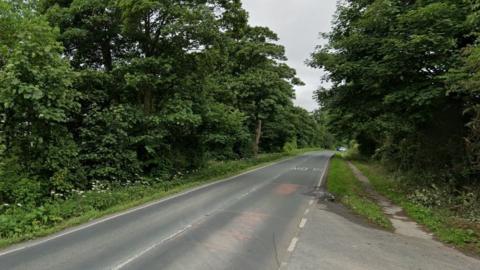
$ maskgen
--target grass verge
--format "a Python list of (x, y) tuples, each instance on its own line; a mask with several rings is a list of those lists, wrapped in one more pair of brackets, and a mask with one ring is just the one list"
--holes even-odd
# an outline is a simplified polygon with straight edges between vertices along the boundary
[(337, 156), (332, 158), (328, 174), (327, 189), (337, 197), (345, 205), (359, 215), (365, 217), (368, 221), (381, 227), (390, 230), (394, 229), (391, 222), (383, 212), (380, 206), (376, 203), (374, 199), (370, 198), (363, 185), (357, 179), (344, 159)]
[(434, 208), (426, 207), (414, 202), (408, 198), (408, 193), (406, 187), (395, 181), (391, 175), (383, 168), (378, 164), (365, 161), (354, 161), (354, 163), (363, 174), (368, 177), (374, 189), (391, 200), (395, 203), (403, 208), (408, 216), (431, 231), (438, 239), (448, 244), (451, 244), (462, 250), (480, 255), (480, 226), (459, 221), (449, 209)]
[(69, 198), (65, 200), (55, 200), (33, 209), (25, 209), (20, 206), (16, 206), (8, 211), (0, 215), (0, 248), (24, 241), (48, 235), (99, 218), (135, 207), (146, 203), (161, 199), (204, 184), (216, 181), (290, 157), (318, 149), (301, 149), (282, 153), (262, 154), (254, 158), (239, 160), (210, 162), (207, 167), (168, 183), (163, 182), (149, 185), (134, 185), (126, 187), (118, 187), (107, 190), (89, 191)]

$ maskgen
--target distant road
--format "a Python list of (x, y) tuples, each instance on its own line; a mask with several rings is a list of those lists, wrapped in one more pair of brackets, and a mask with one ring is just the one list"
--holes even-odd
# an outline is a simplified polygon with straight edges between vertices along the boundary
[(9, 250), (0, 251), (0, 269), (56, 270), (61, 269), (85, 270), (98, 269), (187, 269), (204, 270), (225, 269), (258, 270), (278, 269), (288, 258), (301, 223), (304, 212), (313, 202), (312, 192), (318, 184), (331, 152), (314, 152), (281, 162), (211, 185), (156, 203), (141, 207), (129, 212), (94, 222), (47, 238), (17, 246)]

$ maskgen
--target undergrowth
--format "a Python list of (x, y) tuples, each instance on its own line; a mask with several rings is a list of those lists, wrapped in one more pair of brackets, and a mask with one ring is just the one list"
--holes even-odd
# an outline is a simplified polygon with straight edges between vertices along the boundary
[(369, 221), (377, 225), (390, 230), (393, 228), (390, 221), (383, 212), (381, 208), (374, 199), (370, 198), (363, 185), (356, 178), (344, 159), (339, 157), (333, 157), (331, 163), (328, 175), (327, 189), (339, 198), (341, 202), (356, 213), (364, 217)]

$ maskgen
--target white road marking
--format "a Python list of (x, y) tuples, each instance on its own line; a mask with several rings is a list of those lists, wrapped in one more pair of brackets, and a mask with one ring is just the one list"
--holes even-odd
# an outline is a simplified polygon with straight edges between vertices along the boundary
[(272, 183), (268, 181), (266, 181), (261, 184), (259, 184), (255, 186), (245, 193), (238, 196), (238, 199), (241, 199), (251, 194), (268, 185)]
[(306, 215), (311, 211), (309, 210), (311, 209), (307, 208), (304, 213), (304, 215)]
[(186, 231), (192, 227), (192, 225), (191, 224), (187, 225), (187, 226), (171, 235), (163, 239), (159, 242), (152, 245), (147, 248), (142, 250), (136, 254), (130, 257), (122, 263), (111, 268), (113, 270), (118, 270), (122, 268), (133, 261), (150, 251), (160, 245), (172, 239)]
[(309, 203), (310, 207), (314, 202), (314, 200), (310, 200)]
[(318, 179), (318, 183), (317, 187), (321, 187), (323, 183), (323, 178), (325, 177), (325, 173), (327, 172), (328, 163), (329, 162), (325, 163), (325, 168), (323, 169), (322, 176), (321, 174), (319, 181)]
[[(205, 220), (205, 218), (214, 214), (226, 208), (221, 207), (221, 208), (216, 209), (194, 222), (179, 230), (173, 234), (146, 248), (142, 250), (136, 254), (128, 258), (120, 264), (110, 269), (117, 270), (122, 268), (150, 251), (155, 248), (163, 244), (168, 241), (173, 239), (177, 236), (189, 230), (193, 225), (191, 224), (198, 224)], [(267, 181), (263, 183), (256, 186), (252, 188), (247, 192), (239, 196), (236, 200), (239, 200), (267, 185), (271, 183)]]
[(290, 158), (289, 158), (272, 163), (256, 168), (252, 169), (236, 175), (227, 178), (222, 180), (209, 183), (200, 186), (192, 189), (187, 190), (181, 193), (176, 194), (163, 199), (139, 206), (126, 211), (91, 222), (80, 226), (43, 239), (39, 240), (34, 240), (33, 242), (24, 244), (19, 244), (23, 246), (21, 246), (0, 252), (0, 256), (2, 256), (25, 249), (33, 247), (44, 243), (79, 231), (105, 222), (134, 212), (140, 210), (157, 205), (172, 199), (190, 194), (191, 193), (221, 183), (230, 181), (240, 176), (248, 174), (265, 168), (270, 166), (279, 164), (283, 162), (291, 160), (299, 156), (295, 156)]
[(289, 246), (287, 250), (289, 252), (293, 252), (295, 248), (298, 241), (298, 238), (296, 237), (294, 237), (291, 241)]
[(250, 193), (251, 192), (247, 192), (243, 194), (242, 193), (239, 197), (238, 195), (238, 199), (241, 199), (249, 195)]
[(325, 164), (324, 168), (319, 180), (317, 187), (321, 187), (323, 183), (325, 176), (326, 173), (329, 165), (330, 159), (330, 157)]
[(296, 167), (292, 170), (299, 171), (306, 171), (310, 170), (310, 168), (304, 167)]
[[(19, 244), (21, 246), (0, 252), (0, 256), (2, 256), (28, 248), (34, 247), (52, 240), (65, 236), (114, 219), (146, 208), (154, 206), (179, 197), (184, 196), (199, 190), (207, 188), (211, 186), (230, 181), (240, 176), (244, 175), (275, 165), (297, 158), (299, 156), (293, 156), (295, 157), (288, 158), (246, 171), (242, 173), (214, 182), (205, 184), (165, 198), (124, 211), (120, 213), (105, 217), (86, 224), (77, 226), (76, 228), (68, 229), (52, 236), (30, 242), (31, 243)], [(182, 229), (163, 239), (159, 242), (143, 250), (112, 269), (119, 269), (132, 261), (165, 242), (172, 239), (191, 228), (193, 225), (188, 225)], [(292, 240), (288, 249), (293, 251), (298, 240), (295, 236)], [(313, 205), (313, 200), (310, 200), (309, 204)], [(304, 170), (309, 168), (300, 168)], [(204, 215), (209, 216), (210, 214)]]
[(298, 227), (303, 229), (306, 223), (307, 223), (307, 219), (306, 218), (302, 218), (302, 219), (299, 225), (300, 226)]
[[(111, 268), (113, 270), (119, 270), (147, 253), (153, 249), (163, 244), (168, 241), (173, 239), (179, 235), (189, 230), (194, 225), (190, 224), (182, 229), (152, 245), (144, 249), (132, 256), (127, 259), (121, 263)], [(271, 182), (265, 182), (252, 188), (247, 192), (239, 196), (238, 199), (239, 200), (243, 198), (265, 186)], [(288, 248), (289, 252), (292, 252), (295, 248), (298, 238), (294, 237)], [(202, 218), (192, 224), (196, 224), (200, 222), (205, 219), (205, 217), (209, 216), (215, 212), (221, 209), (217, 209), (206, 215)], [(307, 221), (305, 218), (302, 218), (299, 227), (302, 228), (304, 227)], [(313, 204), (314, 200), (310, 200), (310, 204)]]

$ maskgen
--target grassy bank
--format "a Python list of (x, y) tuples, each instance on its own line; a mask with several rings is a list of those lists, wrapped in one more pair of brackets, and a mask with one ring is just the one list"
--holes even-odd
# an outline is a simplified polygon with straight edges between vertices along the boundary
[(43, 236), (111, 214), (166, 197), (206, 183), (212, 182), (283, 159), (318, 149), (302, 149), (283, 153), (263, 154), (255, 158), (221, 162), (217, 161), (211, 162), (205, 167), (193, 173), (179, 177), (172, 181), (165, 182), (132, 184), (131, 186), (104, 187), (100, 185), (94, 190), (81, 192), (66, 199), (58, 199), (52, 200), (37, 208), (26, 208), (21, 205), (9, 206), (0, 206), (7, 209), (0, 209), (0, 248), (19, 242)]
[(410, 198), (411, 190), (403, 184), (398, 182), (384, 169), (379, 164), (363, 161), (355, 161), (354, 163), (369, 179), (374, 189), (402, 207), (408, 216), (420, 224), (426, 227), (440, 240), (444, 242), (455, 246), (466, 251), (472, 252), (478, 255), (480, 254), (480, 224), (473, 222), (468, 222), (459, 218), (447, 208), (437, 207), (427, 207), (415, 202)]
[(346, 162), (343, 158), (337, 157), (333, 157), (331, 163), (328, 175), (327, 189), (332, 193), (345, 205), (356, 213), (364, 217), (372, 223), (387, 229), (392, 229), (392, 225), (389, 219), (385, 215), (382, 210), (373, 199), (369, 197), (363, 185), (358, 181)]

